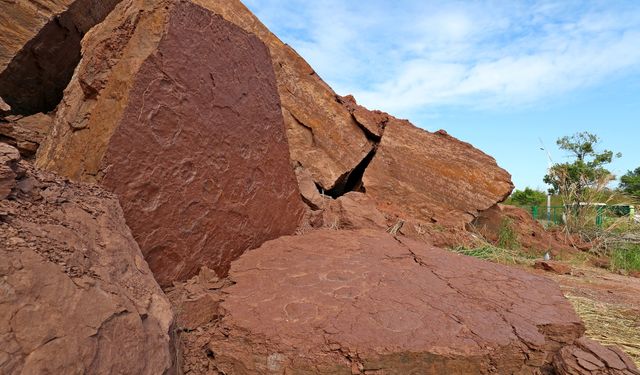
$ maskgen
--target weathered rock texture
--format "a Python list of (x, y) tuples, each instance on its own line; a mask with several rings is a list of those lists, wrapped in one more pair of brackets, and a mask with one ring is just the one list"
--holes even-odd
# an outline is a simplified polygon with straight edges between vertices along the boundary
[(12, 191), (16, 184), (16, 179), (20, 172), (18, 167), (18, 163), (20, 159), (19, 151), (10, 145), (4, 143), (0, 143), (0, 200), (7, 198)]
[(474, 220), (469, 229), (480, 234), (490, 242), (498, 244), (501, 230), (507, 229), (516, 234), (517, 239), (517, 243), (522, 249), (534, 255), (541, 256), (546, 252), (550, 252), (555, 257), (575, 253), (576, 249), (571, 246), (573, 239), (567, 236), (563, 233), (550, 231), (546, 230), (542, 225), (532, 218), (532, 215), (525, 210), (514, 206), (504, 205), (499, 204), (494, 206), (489, 209), (484, 211)]
[(303, 208), (289, 159), (287, 144), (273, 70), (267, 49), (260, 40), (205, 9), (186, 1), (167, 1), (153, 2), (126, 0), (83, 40), (84, 56), (57, 112), (54, 128), (37, 156), (39, 165), (75, 179), (99, 181), (119, 196), (128, 223), (161, 286), (193, 276), (203, 264), (223, 275), (231, 262), (244, 251), (258, 246), (265, 241), (294, 232), (301, 218)]
[(3, 119), (0, 118), (0, 141), (7, 143), (17, 148), (23, 157), (30, 157), (34, 156), (40, 144), (43, 142), (51, 127), (53, 120), (50, 115), (40, 113), (34, 115), (25, 117), (19, 116), (9, 116)]
[(576, 341), (575, 345), (565, 347), (555, 356), (553, 364), (558, 375), (640, 375), (640, 372), (629, 356), (618, 348), (613, 346), (608, 347), (586, 338), (581, 338)]
[(175, 369), (175, 354), (172, 337), (173, 314), (169, 302), (156, 282), (128, 228), (117, 200), (114, 196), (95, 186), (71, 183), (51, 175), (34, 171), (27, 163), (14, 164), (15, 175), (19, 177), (9, 199), (0, 199), (0, 374), (155, 374), (173, 373)]
[[(584, 327), (554, 282), (519, 270), (458, 255), (411, 240), (396, 238), (383, 232), (326, 230), (295, 237), (282, 237), (244, 255), (232, 265), (230, 275), (233, 285), (225, 287), (214, 280), (199, 290), (223, 290), (209, 298), (212, 304), (207, 319), (198, 318), (198, 322), (208, 322), (196, 329), (192, 326), (182, 334), (185, 345), (185, 370), (194, 373), (262, 374), (284, 373), (313, 374), (431, 374), (535, 373), (551, 369), (552, 358), (562, 346), (573, 343), (584, 331)], [(203, 302), (205, 297), (190, 295), (189, 300)], [(181, 321), (196, 321), (187, 317)]]
[(386, 125), (382, 139), (376, 153), (364, 174), (362, 181), (367, 193), (379, 202), (381, 209), (390, 211), (399, 210), (413, 217), (447, 226), (462, 227), (473, 220), (479, 211), (486, 210), (507, 197), (513, 188), (509, 174), (497, 166), (494, 159), (471, 146), (452, 137), (443, 131), (432, 133), (417, 128), (408, 122), (391, 118)]
[(120, 0), (15, 0), (0, 2), (0, 95), (12, 108), (12, 113), (23, 114), (52, 111), (62, 98), (62, 93), (72, 76), (75, 67), (80, 59), (80, 42), (84, 34), (92, 27), (103, 20)]
[(269, 47), (278, 84), (292, 160), (298, 162), (311, 173), (319, 186), (325, 190), (330, 190), (345, 183), (348, 176), (367, 155), (373, 146), (347, 109), (336, 100), (336, 94), (292, 48), (282, 42), (272, 33), (238, 0), (195, 0), (193, 1), (213, 11), (258, 37)]

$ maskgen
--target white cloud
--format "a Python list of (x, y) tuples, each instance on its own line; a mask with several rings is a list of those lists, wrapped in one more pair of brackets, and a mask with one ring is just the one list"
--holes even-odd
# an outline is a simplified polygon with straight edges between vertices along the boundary
[(530, 105), (602, 83), (607, 80), (639, 72), (640, 64), (640, 5), (635, 1), (598, 2), (568, 1), (507, 2), (489, 0), (473, 2), (407, 0), (400, 2), (373, 0), (367, 2), (317, 1), (252, 0), (247, 3), (281, 38), (295, 47), (340, 94), (354, 93), (359, 101), (368, 106), (402, 114), (421, 109), (452, 105), (490, 109)]

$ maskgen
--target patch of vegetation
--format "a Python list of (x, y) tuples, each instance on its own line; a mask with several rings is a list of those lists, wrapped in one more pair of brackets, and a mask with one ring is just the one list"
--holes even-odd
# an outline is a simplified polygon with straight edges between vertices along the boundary
[(611, 266), (614, 271), (640, 271), (640, 244), (627, 244), (616, 248), (612, 250), (610, 258), (611, 262)]
[(497, 246), (500, 248), (513, 250), (521, 247), (518, 241), (517, 234), (513, 227), (513, 222), (509, 217), (504, 217), (501, 222), (499, 229)]
[(566, 297), (572, 304), (577, 313), (584, 322), (587, 329), (586, 334), (589, 337), (605, 345), (617, 345), (632, 357), (636, 364), (640, 365), (640, 318), (637, 313), (620, 306), (610, 304), (592, 300), (587, 298), (567, 294)]
[(628, 171), (625, 175), (621, 177), (620, 189), (626, 193), (640, 199), (640, 167), (632, 171)]
[(519, 206), (539, 206), (543, 205), (546, 201), (546, 195), (544, 192), (527, 187), (523, 190), (515, 190), (509, 198), (505, 203), (507, 204)]
[(532, 264), (534, 259), (539, 258), (535, 256), (517, 251), (498, 247), (488, 244), (484, 244), (475, 248), (460, 247), (454, 248), (453, 251), (462, 255), (471, 256), (480, 259), (503, 264)]

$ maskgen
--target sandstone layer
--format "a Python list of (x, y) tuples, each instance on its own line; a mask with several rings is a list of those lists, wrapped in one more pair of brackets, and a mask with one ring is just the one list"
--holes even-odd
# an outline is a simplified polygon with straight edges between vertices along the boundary
[(260, 40), (205, 9), (186, 1), (156, 1), (126, 0), (103, 23), (93, 29), (83, 41), (84, 56), (57, 112), (52, 132), (38, 154), (38, 165), (74, 179), (97, 181), (118, 194), (127, 222), (161, 285), (193, 276), (203, 264), (224, 275), (230, 262), (247, 249), (255, 248), (265, 241), (294, 232), (302, 216), (302, 204), (291, 167), (279, 99), (268, 50)]
[(62, 92), (67, 85), (80, 58), (80, 42), (84, 34), (92, 27), (103, 20), (120, 0), (15, 0), (0, 2), (0, 96), (12, 109), (13, 114), (31, 114), (50, 111), (54, 109), (62, 97)]
[(498, 167), (495, 160), (467, 143), (462, 142), (450, 136), (444, 130), (433, 133), (417, 128), (407, 121), (391, 118), (386, 125), (382, 139), (370, 164), (364, 173), (362, 181), (367, 193), (379, 202), (381, 209), (393, 211), (398, 210), (416, 218), (445, 226), (462, 228), (476, 217), (480, 211), (485, 210), (506, 199), (513, 189), (510, 175), (504, 170)]
[(153, 375), (174, 373), (176, 364), (173, 335), (173, 314), (169, 302), (156, 282), (128, 228), (117, 200), (114, 196), (95, 186), (71, 183), (49, 174), (34, 171), (29, 164), (22, 162), (12, 165), (17, 179), (8, 199), (0, 199), (0, 374), (146, 374)]
[[(308, 374), (431, 374), (535, 373), (550, 370), (553, 356), (564, 346), (570, 344), (584, 333), (584, 327), (554, 282), (519, 270), (458, 255), (411, 240), (394, 237), (386, 233), (367, 230), (353, 231), (324, 230), (296, 237), (284, 237), (266, 243), (257, 250), (246, 253), (231, 266), (229, 286), (211, 280), (203, 290), (210, 291), (207, 304), (204, 294), (190, 300), (210, 305), (208, 318), (189, 319), (189, 309), (182, 321), (200, 321), (200, 327), (190, 326), (182, 335), (185, 345), (185, 369), (193, 373), (264, 374), (285, 373)], [(222, 287), (222, 293), (211, 292)]]

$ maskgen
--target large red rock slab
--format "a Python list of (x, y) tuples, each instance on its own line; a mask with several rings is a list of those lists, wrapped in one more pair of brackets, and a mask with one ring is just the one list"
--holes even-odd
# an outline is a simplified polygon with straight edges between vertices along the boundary
[(227, 270), (230, 262), (247, 249), (255, 248), (265, 241), (294, 232), (302, 216), (303, 207), (289, 160), (288, 148), (274, 75), (268, 50), (260, 40), (204, 8), (185, 1), (151, 2), (129, 0), (117, 7), (105, 22), (94, 28), (84, 41), (84, 56), (58, 110), (53, 130), (38, 155), (38, 165), (76, 179), (98, 181), (117, 194), (134, 235), (161, 285), (193, 276), (201, 266), (206, 265), (223, 275)]
[(120, 0), (14, 0), (0, 2), (0, 97), (9, 104), (15, 114), (31, 114), (50, 111), (54, 109), (62, 97), (62, 93), (72, 76), (76, 65), (80, 59), (80, 42), (85, 33), (92, 27), (103, 20)]
[(557, 375), (640, 375), (640, 371), (628, 355), (615, 346), (608, 347), (586, 338), (579, 338), (574, 345), (563, 347), (555, 357), (553, 362)]
[(338, 184), (342, 184), (350, 172), (365, 158), (372, 148), (372, 143), (366, 136), (347, 108), (337, 101), (335, 92), (320, 78), (309, 64), (289, 46), (283, 43), (272, 33), (238, 0), (193, 0), (197, 3), (221, 15), (228, 20), (259, 37), (269, 47), (277, 80), (292, 160), (298, 162), (313, 175), (314, 180), (325, 190), (331, 190)]
[(127, 226), (116, 197), (95, 186), (72, 183), (45, 173), (37, 172), (27, 164), (19, 164), (24, 171), (13, 190), (11, 200), (0, 197), (0, 374), (170, 374), (175, 372), (176, 362), (173, 335), (173, 313), (169, 302), (156, 282)]
[(535, 373), (550, 369), (552, 358), (563, 345), (570, 344), (584, 332), (583, 325), (554, 282), (519, 270), (455, 254), (411, 240), (394, 237), (382, 231), (339, 231), (326, 230), (295, 237), (284, 237), (266, 243), (257, 250), (246, 253), (232, 265), (229, 277), (234, 284), (223, 288), (219, 308), (225, 315), (214, 322), (182, 334), (185, 343), (186, 363), (192, 364), (191, 373), (206, 373), (213, 370), (230, 374), (261, 374), (284, 373), (309, 374), (430, 374)]
[(508, 197), (513, 188), (510, 175), (496, 164), (496, 160), (467, 143), (458, 140), (443, 131), (433, 133), (417, 128), (407, 121), (390, 118), (386, 126), (375, 156), (364, 173), (362, 181), (367, 194), (373, 197), (383, 210), (400, 210), (408, 216), (450, 227), (462, 228), (476, 217), (478, 212), (489, 208)]

